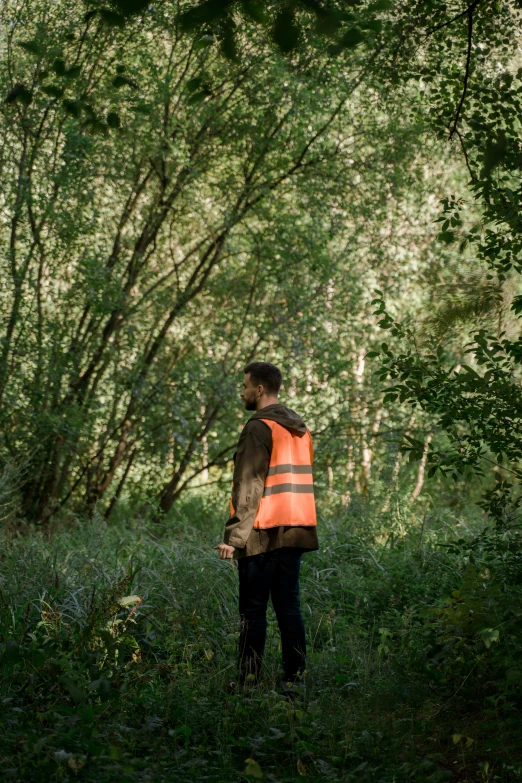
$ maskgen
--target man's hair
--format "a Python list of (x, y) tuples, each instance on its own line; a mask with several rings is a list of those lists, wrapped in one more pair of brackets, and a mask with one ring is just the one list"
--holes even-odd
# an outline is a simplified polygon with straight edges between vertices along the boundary
[(279, 369), (273, 364), (266, 362), (250, 362), (244, 369), (244, 374), (250, 374), (251, 382), (255, 385), (263, 385), (266, 391), (273, 394), (278, 394), (282, 383), (282, 375)]

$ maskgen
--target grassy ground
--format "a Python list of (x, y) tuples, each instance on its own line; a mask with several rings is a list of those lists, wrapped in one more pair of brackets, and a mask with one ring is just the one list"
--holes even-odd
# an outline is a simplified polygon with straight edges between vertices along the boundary
[[(4, 540), (1, 553), (0, 779), (20, 781), (249, 781), (470, 781), (517, 780), (522, 778), (522, 739), (517, 650), (504, 649), (495, 626), (467, 626), (461, 610), (488, 619), (484, 605), (469, 609), (484, 576), (461, 550), (441, 545), (472, 534), (460, 523), (436, 514), (423, 519), (390, 517), (388, 527), (397, 533), (376, 545), (363, 511), (333, 513), (321, 521), (321, 551), (303, 557), (302, 602), (309, 643), (307, 696), (291, 705), (278, 691), (280, 649), (273, 613), (271, 618), (263, 684), (249, 694), (227, 693), (227, 683), (234, 679), (238, 628), (236, 566), (218, 560), (211, 547), (219, 540), (221, 516), (197, 499), (186, 504), (163, 530), (125, 525), (125, 512), (109, 527), (100, 518), (55, 532), (49, 541), (40, 534)], [(498, 667), (499, 649), (508, 662)]]

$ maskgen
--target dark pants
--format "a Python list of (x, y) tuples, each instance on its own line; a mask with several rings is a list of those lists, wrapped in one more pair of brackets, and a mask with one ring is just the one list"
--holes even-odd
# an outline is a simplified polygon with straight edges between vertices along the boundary
[(295, 548), (280, 548), (270, 552), (243, 558), (238, 560), (239, 581), (239, 609), (241, 621), (241, 630), (239, 648), (240, 677), (243, 682), (248, 673), (258, 678), (265, 645), (267, 625), (266, 613), (269, 597), (271, 596), (282, 640), (282, 661), (285, 680), (294, 681), (304, 672), (306, 651), (304, 623), (300, 608), (299, 589), (299, 579), (302, 550)]

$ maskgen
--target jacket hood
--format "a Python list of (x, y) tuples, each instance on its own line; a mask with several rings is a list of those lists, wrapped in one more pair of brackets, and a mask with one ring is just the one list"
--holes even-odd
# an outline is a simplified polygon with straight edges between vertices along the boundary
[(274, 421), (288, 429), (296, 432), (302, 435), (306, 434), (306, 425), (300, 416), (294, 411), (282, 404), (271, 404), (253, 414), (252, 419), (266, 419)]

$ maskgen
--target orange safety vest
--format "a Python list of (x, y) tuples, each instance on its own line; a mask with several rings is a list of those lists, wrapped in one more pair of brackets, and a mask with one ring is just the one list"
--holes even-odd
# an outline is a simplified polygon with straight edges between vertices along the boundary
[[(253, 525), (254, 529), (267, 529), (279, 526), (317, 526), (314, 495), (312, 469), (313, 459), (313, 448), (311, 436), (307, 428), (305, 435), (300, 435), (271, 420), (261, 419), (271, 429), (273, 442), (270, 462), (263, 493)], [(231, 514), (235, 513), (231, 502)]]

